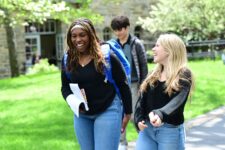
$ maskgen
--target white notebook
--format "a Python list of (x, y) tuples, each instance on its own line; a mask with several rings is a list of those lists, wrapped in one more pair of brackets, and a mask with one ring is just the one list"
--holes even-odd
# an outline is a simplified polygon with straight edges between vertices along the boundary
[(76, 106), (75, 107), (75, 113), (78, 118), (79, 116), (79, 108), (82, 103), (84, 104), (86, 112), (87, 110), (88, 112), (89, 108), (87, 102), (86, 95), (84, 89), (80, 89), (78, 85), (79, 84), (70, 83), (69, 86), (70, 84), (70, 88), (73, 93), (75, 96), (75, 97), (74, 101)]

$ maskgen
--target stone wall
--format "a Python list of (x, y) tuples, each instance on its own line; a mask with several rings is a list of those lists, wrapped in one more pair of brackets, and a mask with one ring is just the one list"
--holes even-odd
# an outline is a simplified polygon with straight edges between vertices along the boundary
[[(0, 26), (0, 61), (0, 78), (4, 78), (12, 76), (11, 75), (11, 73), (9, 59), (9, 54), (6, 35), (5, 28), (4, 30), (3, 26)], [(23, 71), (23, 64), (25, 61), (25, 44), (24, 31), (24, 27), (22, 26), (17, 26), (14, 31), (15, 35), (16, 51), (18, 52), (18, 56), (17, 58), (19, 67), (21, 74)]]
[(6, 33), (4, 28), (2, 27), (4, 26), (0, 26), (0, 34), (1, 32), (0, 37), (0, 78), (5, 78), (11, 75), (10, 72), (9, 57), (8, 48), (6, 38)]
[[(100, 0), (93, 0), (93, 2), (91, 6), (91, 8), (105, 17), (103, 23), (97, 26), (96, 27), (97, 32), (101, 38), (102, 36), (103, 38), (102, 31), (105, 27), (110, 27), (110, 25), (112, 18), (118, 15), (124, 15), (128, 16), (129, 19), (131, 24), (130, 29), (130, 31), (133, 35), (134, 33), (134, 27), (138, 25), (137, 22), (139, 17), (144, 17), (148, 16), (151, 9), (151, 5), (155, 4), (157, 0), (125, 0), (121, 2), (115, 3), (115, 2)], [(147, 39), (149, 35), (149, 33), (148, 31), (144, 31), (142, 37), (144, 38), (142, 39)]]

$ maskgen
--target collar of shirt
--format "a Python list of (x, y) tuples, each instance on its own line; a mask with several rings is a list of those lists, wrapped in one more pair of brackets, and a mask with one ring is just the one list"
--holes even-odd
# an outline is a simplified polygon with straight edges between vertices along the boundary
[(127, 41), (122, 45), (119, 40), (118, 38), (117, 41), (123, 49), (126, 44), (130, 44), (131, 39), (131, 35), (129, 34)]

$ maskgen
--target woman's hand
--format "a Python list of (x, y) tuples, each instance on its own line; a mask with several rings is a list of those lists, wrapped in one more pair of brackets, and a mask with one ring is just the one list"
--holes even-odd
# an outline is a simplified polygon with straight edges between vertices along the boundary
[(149, 115), (150, 122), (153, 126), (158, 127), (162, 125), (162, 121), (158, 115), (153, 113), (154, 112), (150, 112)]
[(148, 127), (145, 123), (145, 121), (143, 120), (139, 122), (138, 123), (138, 127), (140, 130), (141, 131)]
[(123, 133), (124, 132), (129, 121), (131, 117), (131, 114), (125, 114), (122, 121), (121, 133)]

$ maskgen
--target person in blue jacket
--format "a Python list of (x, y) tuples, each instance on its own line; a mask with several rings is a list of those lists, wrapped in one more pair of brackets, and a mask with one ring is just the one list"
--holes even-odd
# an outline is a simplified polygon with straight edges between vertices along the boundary
[(162, 34), (158, 39), (153, 50), (153, 55), (156, 66), (153, 71), (151, 71), (141, 85), (140, 90), (141, 95), (137, 104), (136, 105), (134, 117), (135, 123), (139, 131), (139, 133), (136, 145), (136, 150), (184, 150), (184, 140), (185, 136), (184, 125), (184, 108), (189, 95), (190, 95), (194, 85), (193, 76), (191, 70), (187, 66), (187, 57), (186, 48), (184, 43), (177, 35), (173, 34)]
[[(132, 111), (132, 104), (131, 91), (124, 71), (118, 58), (113, 54), (110, 55), (112, 70), (112, 76), (120, 92), (121, 100), (118, 96), (113, 85), (105, 80), (105, 75), (103, 70), (103, 66), (105, 62), (103, 54), (101, 50), (99, 38), (97, 37), (95, 29), (91, 21), (85, 18), (75, 20), (70, 26), (67, 33), (67, 62), (65, 67), (63, 60), (62, 61), (61, 79), (62, 83), (61, 91), (64, 98), (73, 112), (75, 112), (75, 96), (72, 92), (69, 85), (70, 83), (74, 83), (78, 84), (79, 88), (84, 90), (86, 97), (89, 109), (87, 112), (82, 105), (79, 111), (79, 117), (74, 114), (74, 127), (76, 136), (80, 146), (81, 150), (117, 150), (119, 145), (120, 133), (121, 128), (125, 128), (130, 118)], [(124, 108), (125, 114), (122, 121), (122, 107)], [(70, 78), (66, 77), (69, 71)]]

